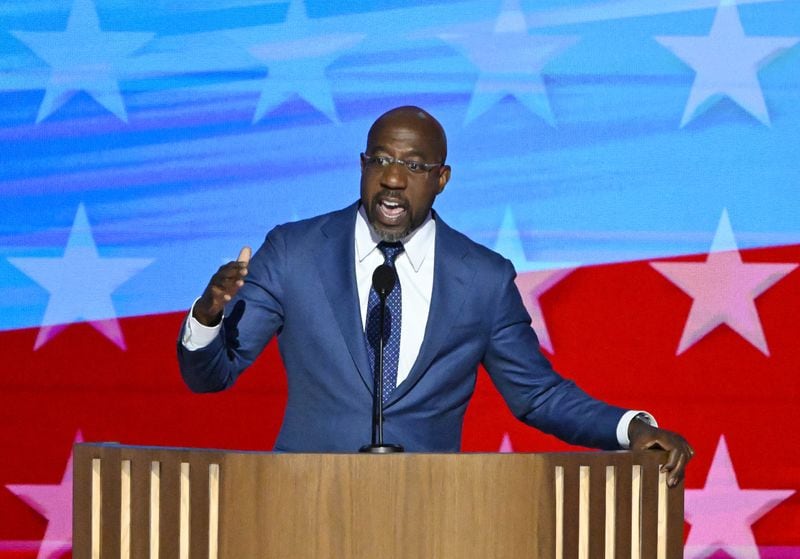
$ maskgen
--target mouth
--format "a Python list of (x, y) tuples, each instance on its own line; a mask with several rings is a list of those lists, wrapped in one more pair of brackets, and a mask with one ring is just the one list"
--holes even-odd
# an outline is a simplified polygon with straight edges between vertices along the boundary
[(384, 197), (376, 200), (375, 205), (377, 217), (381, 223), (391, 226), (399, 224), (404, 219), (407, 214), (407, 208), (403, 201), (395, 198), (388, 198)]

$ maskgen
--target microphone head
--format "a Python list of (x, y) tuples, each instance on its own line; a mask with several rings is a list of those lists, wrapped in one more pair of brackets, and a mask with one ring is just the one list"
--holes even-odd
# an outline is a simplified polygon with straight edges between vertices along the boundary
[(386, 264), (382, 264), (374, 270), (372, 280), (372, 286), (379, 295), (383, 297), (387, 296), (392, 290), (397, 280), (396, 270), (392, 267)]

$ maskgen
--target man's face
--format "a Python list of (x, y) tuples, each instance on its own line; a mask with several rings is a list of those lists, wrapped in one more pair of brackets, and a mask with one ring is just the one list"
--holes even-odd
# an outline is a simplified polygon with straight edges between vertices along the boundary
[[(391, 164), (385, 167), (367, 165), (362, 159), (361, 168), (361, 200), (370, 223), (384, 241), (400, 240), (420, 226), (431, 209), (434, 199), (444, 188), (450, 176), (450, 168), (445, 165), (437, 166), (425, 172), (413, 173), (401, 164)], [(418, 113), (401, 111), (383, 116), (372, 128), (369, 135), (365, 155), (370, 156), (385, 156), (404, 161), (414, 161), (422, 163), (442, 163), (446, 151), (445, 140), (437, 123), (429, 116), (421, 118)]]

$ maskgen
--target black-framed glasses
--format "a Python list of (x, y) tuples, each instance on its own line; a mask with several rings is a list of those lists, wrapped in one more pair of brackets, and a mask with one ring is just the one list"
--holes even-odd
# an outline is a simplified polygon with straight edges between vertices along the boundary
[(370, 169), (384, 169), (393, 164), (397, 164), (402, 166), (410, 172), (416, 174), (422, 174), (427, 173), (437, 167), (441, 167), (444, 163), (427, 163), (416, 161), (406, 161), (398, 159), (385, 155), (368, 155), (362, 152), (360, 156), (366, 167)]

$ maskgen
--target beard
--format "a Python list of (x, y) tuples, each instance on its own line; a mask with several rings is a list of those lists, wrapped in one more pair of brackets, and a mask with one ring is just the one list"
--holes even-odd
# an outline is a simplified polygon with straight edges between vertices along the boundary
[(382, 225), (377, 220), (371, 219), (370, 223), (373, 229), (382, 241), (391, 243), (400, 241), (409, 235), (412, 231), (411, 224), (403, 230), (399, 231), (388, 231), (382, 228)]

